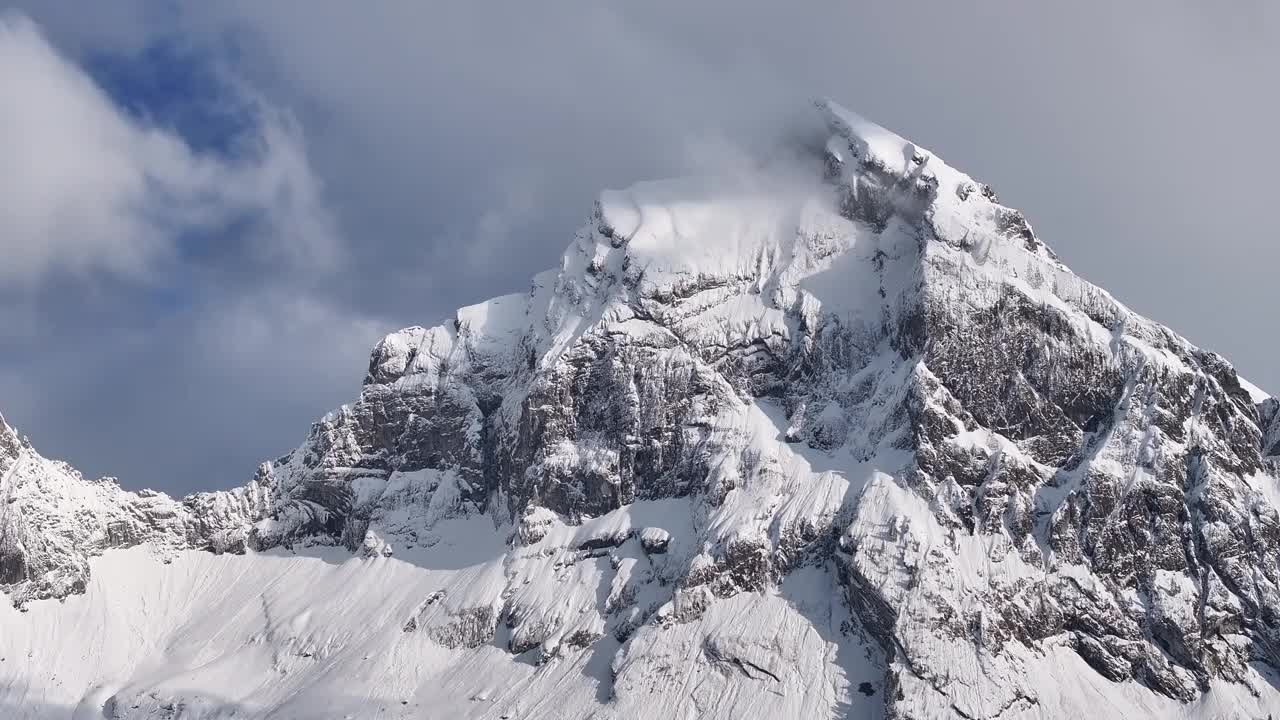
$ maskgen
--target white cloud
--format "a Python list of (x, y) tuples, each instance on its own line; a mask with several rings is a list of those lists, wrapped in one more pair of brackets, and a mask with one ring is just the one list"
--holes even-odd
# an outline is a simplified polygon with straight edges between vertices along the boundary
[(101, 271), (145, 281), (158, 262), (171, 255), (184, 234), (193, 231), (213, 232), (239, 218), (252, 217), (259, 221), (256, 251), (273, 260), (318, 267), (332, 264), (339, 249), (331, 219), (319, 203), (318, 186), (307, 161), (297, 126), (286, 118), (257, 102), (257, 135), (238, 145), (235, 158), (194, 152), (179, 135), (166, 129), (149, 126), (123, 113), (81, 68), (59, 55), (32, 22), (19, 14), (0, 14), (0, 220), (0, 288), (30, 288), (57, 269), (77, 274)]

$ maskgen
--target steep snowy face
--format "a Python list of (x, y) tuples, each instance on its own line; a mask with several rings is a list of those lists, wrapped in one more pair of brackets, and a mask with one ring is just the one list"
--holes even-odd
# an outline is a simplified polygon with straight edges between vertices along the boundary
[[(1276, 479), (1264, 434), (1270, 411), (1254, 400), (1225, 360), (1132, 313), (1102, 291), (1075, 277), (1041, 244), (1020, 214), (996, 204), (990, 191), (944, 167), (934, 168), (928, 154), (908, 145), (902, 152), (919, 170), (906, 170), (928, 204), (914, 226), (920, 237), (921, 295), (893, 340), (904, 361), (915, 363), (915, 378), (907, 404), (913, 461), (901, 475), (902, 486), (931, 505), (924, 528), (894, 512), (890, 521), (898, 541), (889, 546), (854, 520), (839, 556), (852, 582), (850, 598), (866, 622), (876, 615), (898, 651), (890, 671), (908, 699), (898, 705), (904, 716), (928, 705), (928, 696), (970, 715), (1037, 706), (1044, 696), (1030, 679), (1032, 663), (1019, 655), (1061, 642), (1109, 680), (1139, 682), (1163, 694), (1190, 702), (1219, 680), (1248, 684), (1253, 660), (1277, 664)], [(884, 202), (862, 203), (864, 175), (857, 175), (849, 192), (855, 215), (879, 222)], [(898, 572), (884, 554), (917, 568), (905, 585), (889, 581)], [(975, 670), (954, 670), (958, 657)]]
[[(1257, 401), (1257, 406), (1264, 430), (1263, 437), (1263, 455), (1271, 458), (1280, 458), (1280, 401), (1272, 397), (1264, 397)], [(1273, 473), (1276, 468), (1272, 467)]]
[[(432, 572), (451, 544), (493, 547), (492, 556), (426, 587), (386, 643), (418, 643), (450, 658), (406, 682), (442, 682), (439, 667), (495, 660), (494, 647), (542, 667), (497, 704), (458, 714), (788, 716), (881, 712), (899, 718), (1060, 716), (1089, 709), (1100, 696), (1123, 714), (1207, 717), (1234, 703), (1244, 717), (1280, 702), (1274, 673), (1280, 659), (1280, 406), (1239, 379), (1228, 362), (1135, 313), (1070, 272), (996, 193), (919, 147), (829, 102), (820, 103), (830, 133), (820, 157), (730, 178), (679, 179), (604, 192), (554, 270), (535, 276), (529, 291), (462, 308), (449, 324), (393, 332), (374, 348), (359, 400), (318, 420), (299, 449), (263, 467), (246, 488), (174, 500), (91, 484), (43, 460), (38, 474), (12, 472), (31, 451), (14, 438), (0, 441), (6, 492), (55, 479), (68, 501), (42, 507), (59, 522), (37, 525), (0, 514), (0, 569), (15, 600), (82, 591), (92, 554), (138, 542), (237, 553), (340, 544), (374, 564), (410, 558)], [(153, 700), (171, 691), (137, 686), (112, 704), (118, 717)], [(117, 516), (133, 519), (127, 542), (107, 532)], [(356, 647), (334, 638), (325, 651), (339, 657)], [(520, 693), (560, 700), (530, 709)], [(263, 698), (261, 709), (282, 711), (290, 700)]]

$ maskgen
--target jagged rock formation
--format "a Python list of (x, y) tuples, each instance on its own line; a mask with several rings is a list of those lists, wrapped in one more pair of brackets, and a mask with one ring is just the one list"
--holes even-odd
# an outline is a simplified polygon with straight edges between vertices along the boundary
[[(460, 309), (451, 324), (394, 332), (374, 348), (360, 398), (317, 422), (300, 448), (263, 468), (245, 488), (176, 500), (84, 481), (64, 466), (40, 458), (5, 425), (0, 435), (0, 580), (16, 603), (83, 592), (95, 554), (136, 544), (237, 553), (337, 544), (370, 559), (423, 551), (447, 540), (461, 520), (483, 517), (507, 543), (483, 582), (471, 576), (433, 592), (395, 623), (397, 631), (463, 654), (495, 645), (540, 664), (609, 662), (610, 670), (580, 716), (837, 712), (857, 677), (816, 689), (803, 668), (826, 667), (822, 647), (856, 647), (881, 676), (862, 690), (888, 718), (1055, 717), (1089, 708), (1104, 687), (1114, 707), (1211, 717), (1225, 693), (1242, 718), (1280, 701), (1274, 673), (1280, 660), (1280, 405), (1244, 386), (1228, 362), (1130, 310), (1065, 267), (1018, 212), (1000, 204), (995, 193), (927, 152), (827, 101), (819, 103), (831, 135), (808, 172), (762, 170), (759, 177), (643, 183), (623, 192), (605, 192), (555, 270), (537, 275), (529, 291)], [(726, 617), (757, 612), (759, 628), (733, 626)], [(673, 679), (704, 670), (697, 685)]]
[(67, 464), (42, 457), (0, 417), (0, 587), (5, 589), (11, 601), (20, 606), (34, 599), (57, 598), (84, 591), (91, 572), (89, 560), (108, 549), (150, 544), (166, 555), (184, 548), (206, 548), (219, 551), (244, 548), (243, 538), (247, 524), (269, 512), (271, 488), (258, 480), (231, 492), (203, 493), (178, 502), (163, 493), (147, 490), (132, 492), (122, 489), (113, 477), (88, 481)]

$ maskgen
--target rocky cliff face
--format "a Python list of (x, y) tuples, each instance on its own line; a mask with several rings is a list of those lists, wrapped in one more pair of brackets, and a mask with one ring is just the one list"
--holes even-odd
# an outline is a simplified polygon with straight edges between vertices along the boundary
[(655, 679), (684, 662), (673, 647), (700, 647), (691, 657), (746, 684), (775, 681), (797, 644), (761, 651), (708, 631), (717, 610), (747, 594), (776, 592), (800, 571), (824, 573), (850, 613), (838, 632), (867, 641), (885, 714), (892, 718), (1049, 716), (1090, 706), (1079, 686), (1052, 679), (1073, 669), (1181, 704), (1197, 703), (1222, 685), (1241, 688), (1263, 706), (1276, 699), (1273, 674), (1280, 662), (1280, 405), (1248, 391), (1225, 359), (1136, 314), (1062, 265), (1017, 211), (1001, 205), (994, 193), (924, 150), (825, 101), (829, 140), (809, 168), (765, 169), (752, 178), (665, 181), (604, 194), (554, 270), (537, 276), (528, 291), (461, 309), (449, 324), (394, 332), (374, 348), (359, 400), (317, 421), (299, 449), (263, 467), (247, 487), (178, 500), (87, 481), (36, 454), (6, 426), (0, 436), (0, 581), (17, 603), (82, 591), (92, 555), (136, 543), (237, 553), (304, 544), (332, 544), (377, 557), (436, 544), (449, 519), (488, 515), (508, 543), (503, 580), (489, 592), (428, 597), (403, 627), (455, 650), (493, 644), (549, 662), (568, 654), (604, 657), (612, 665), (602, 706), (626, 714), (656, 693), (672, 708), (727, 714), (717, 699)]

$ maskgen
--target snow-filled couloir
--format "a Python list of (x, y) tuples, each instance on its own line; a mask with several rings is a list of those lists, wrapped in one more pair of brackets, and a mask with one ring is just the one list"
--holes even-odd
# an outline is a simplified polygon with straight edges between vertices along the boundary
[(709, 717), (1057, 718), (1087, 712), (1109, 717), (1262, 718), (1280, 705), (1280, 404), (1239, 378), (1229, 363), (1132, 311), (1071, 272), (994, 192), (911, 143), (829, 102), (818, 103), (829, 132), (804, 167), (647, 183), (603, 194), (555, 269), (536, 276), (529, 290), (460, 309), (448, 324), (393, 332), (374, 348), (360, 398), (316, 422), (301, 447), (262, 468), (244, 488), (177, 499), (82, 479), (67, 466), (43, 459), (6, 424), (0, 430), (0, 580), (10, 600), (0, 612), (0, 709), (20, 717), (195, 718), (570, 718)]

